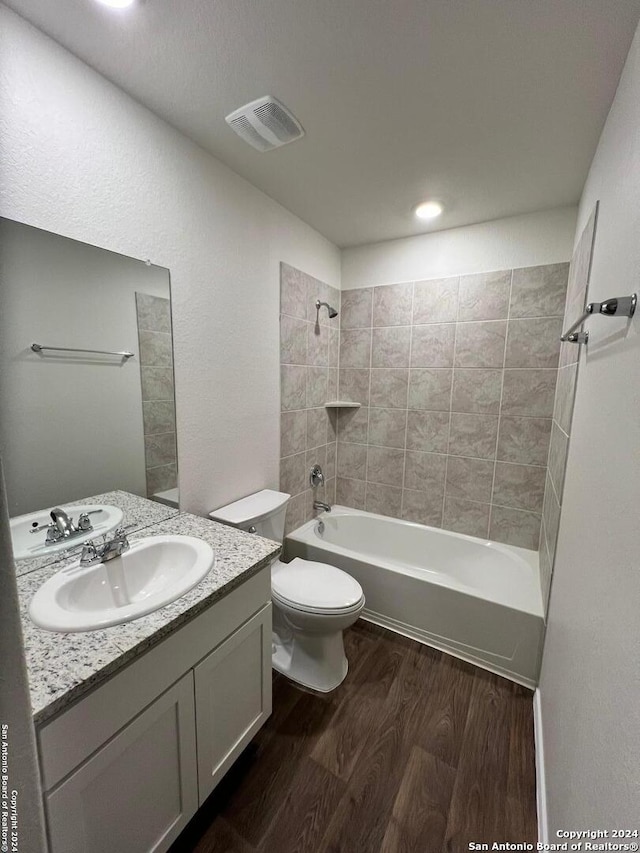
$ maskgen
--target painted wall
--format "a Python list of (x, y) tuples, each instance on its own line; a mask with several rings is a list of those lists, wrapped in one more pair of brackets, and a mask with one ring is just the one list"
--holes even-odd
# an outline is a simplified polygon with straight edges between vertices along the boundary
[[(136, 317), (135, 290), (169, 297), (169, 276), (167, 270), (4, 219), (0, 221), (0, 360), (4, 366), (0, 374), (0, 449), (5, 459), (5, 473), (10, 512), (14, 516), (119, 488), (140, 495), (146, 494), (140, 359), (144, 356), (139, 346)], [(102, 355), (32, 352), (29, 345), (34, 341), (55, 346), (134, 351), (135, 357), (126, 361)], [(168, 333), (166, 351), (171, 365), (171, 337)], [(145, 350), (154, 345), (147, 340)]]
[[(590, 343), (581, 356), (550, 605), (549, 620), (540, 686), (551, 841), (559, 828), (638, 828), (640, 793), (640, 668), (637, 657), (640, 646), (640, 531), (637, 520), (640, 503), (640, 382), (640, 319), (638, 315), (632, 320), (595, 317), (589, 320)], [(577, 234), (581, 233), (598, 199), (600, 203), (589, 290), (590, 301), (625, 295), (640, 289), (640, 32), (636, 35), (584, 189), (579, 211)]]
[(181, 503), (183, 509), (201, 514), (262, 487), (277, 487), (279, 462), (279, 263), (283, 260), (337, 287), (340, 282), (340, 254), (336, 247), (59, 46), (0, 4), (0, 128), (3, 160), (0, 175), (3, 216), (170, 268), (173, 297)]
[(430, 233), (419, 236), (352, 248), (343, 251), (342, 270), (342, 290), (407, 281), (445, 277), (564, 262), (570, 260), (576, 221), (576, 208), (568, 207), (507, 218), (459, 228)]

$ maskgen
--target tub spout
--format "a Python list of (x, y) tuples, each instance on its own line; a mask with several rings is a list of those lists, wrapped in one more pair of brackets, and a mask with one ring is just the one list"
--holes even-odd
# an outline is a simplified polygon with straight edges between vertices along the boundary
[(328, 513), (331, 512), (331, 506), (326, 503), (321, 501), (315, 500), (312, 507), (316, 510), (322, 510)]

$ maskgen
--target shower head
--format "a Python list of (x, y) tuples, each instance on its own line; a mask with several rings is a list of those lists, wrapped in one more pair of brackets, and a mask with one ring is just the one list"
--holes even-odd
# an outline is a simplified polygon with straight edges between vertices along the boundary
[(321, 302), (318, 298), (315, 304), (318, 311), (324, 305), (327, 309), (329, 318), (334, 318), (338, 315), (338, 311), (331, 306), (326, 302)]

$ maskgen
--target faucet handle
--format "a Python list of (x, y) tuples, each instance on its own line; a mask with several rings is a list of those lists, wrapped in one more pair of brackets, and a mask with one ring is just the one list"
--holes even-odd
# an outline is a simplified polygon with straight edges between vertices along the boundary
[(93, 541), (90, 540), (83, 544), (80, 561), (81, 565), (89, 565), (97, 559), (98, 555), (96, 547)]

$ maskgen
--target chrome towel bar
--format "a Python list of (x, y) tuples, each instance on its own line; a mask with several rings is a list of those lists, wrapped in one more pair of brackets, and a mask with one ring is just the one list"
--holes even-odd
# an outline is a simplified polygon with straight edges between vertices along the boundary
[(71, 348), (50, 346), (42, 345), (38, 343), (31, 343), (31, 349), (35, 352), (41, 353), (45, 350), (63, 352), (68, 352), (110, 355), (117, 356), (123, 359), (128, 359), (134, 357), (134, 353), (127, 351), (108, 351), (80, 348)]
[(600, 303), (594, 302), (587, 305), (584, 312), (576, 322), (565, 332), (561, 336), (560, 340), (563, 342), (569, 342), (579, 344), (587, 344), (589, 339), (589, 331), (576, 331), (590, 315), (598, 313), (604, 316), (622, 316), (630, 318), (634, 316), (637, 303), (637, 294), (635, 293), (630, 296), (610, 299), (604, 301)]

